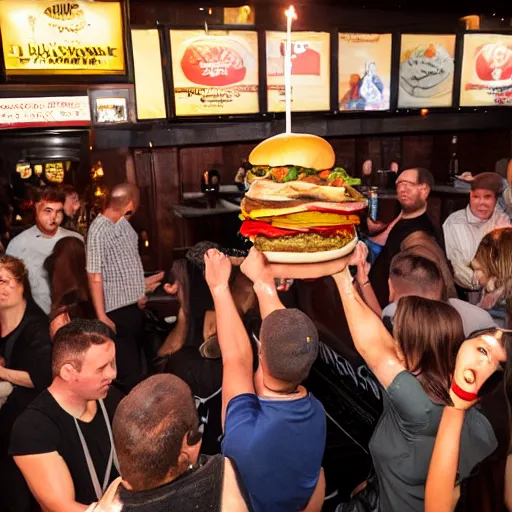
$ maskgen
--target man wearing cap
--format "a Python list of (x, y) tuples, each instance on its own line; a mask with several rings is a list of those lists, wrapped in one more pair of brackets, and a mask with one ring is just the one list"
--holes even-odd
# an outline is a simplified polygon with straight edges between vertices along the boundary
[(223, 365), (222, 400), (222, 419), (224, 434), (221, 452), (233, 462), (248, 492), (251, 508), (255, 512), (320, 512), (324, 500), (325, 482), (321, 466), (326, 441), (326, 416), (322, 405), (301, 384), (305, 380), (318, 353), (318, 333), (312, 321), (298, 309), (285, 309), (278, 296), (272, 271), (262, 254), (253, 248), (241, 267), (242, 272), (254, 283), (254, 290), (258, 298), (262, 320), (259, 336), (253, 336), (258, 346), (258, 370), (254, 374), (253, 351), (249, 338), (234, 303), (229, 287), (231, 264), (227, 256), (214, 249), (209, 250), (205, 256), (205, 276), (214, 300), (217, 323), (217, 331)]
[(508, 226), (511, 224), (510, 217), (500, 209), (496, 207), (498, 198), (503, 188), (502, 178), (496, 173), (486, 172), (476, 176), (471, 183), (470, 199), (469, 204), (465, 209), (457, 211), (448, 217), (443, 226), (447, 254), (452, 266), (456, 283), (463, 288), (470, 290), (478, 290), (479, 286), (471, 267), (471, 263), (481, 240), (485, 235), (496, 228)]

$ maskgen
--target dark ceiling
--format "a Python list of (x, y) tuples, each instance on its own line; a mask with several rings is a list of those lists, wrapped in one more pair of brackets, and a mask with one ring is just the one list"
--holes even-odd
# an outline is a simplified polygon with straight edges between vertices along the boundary
[[(266, 4), (283, 5), (294, 4), (295, 6), (320, 4), (336, 6), (342, 8), (354, 9), (367, 8), (385, 10), (403, 10), (421, 12), (451, 12), (463, 15), (474, 14), (486, 14), (501, 17), (512, 15), (512, 3), (505, 0), (466, 0), (462, 1), (438, 0), (421, 1), (417, 0), (394, 0), (390, 1), (376, 0), (362, 0), (358, 2), (343, 0), (246, 0), (248, 2), (233, 0), (150, 0), (154, 4), (161, 3), (161, 4), (181, 6), (200, 5), (206, 7), (239, 6), (245, 3), (256, 5)], [(133, 3), (142, 3), (148, 0), (129, 0)]]

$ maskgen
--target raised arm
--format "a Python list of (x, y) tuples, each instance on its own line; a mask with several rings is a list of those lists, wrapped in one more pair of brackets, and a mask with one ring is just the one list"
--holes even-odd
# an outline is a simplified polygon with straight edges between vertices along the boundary
[[(241, 270), (253, 283), (253, 287), (258, 299), (262, 320), (274, 311), (280, 309), (285, 309), (277, 293), (274, 277), (274, 270), (268, 262), (263, 254), (254, 248), (252, 248), (248, 256), (241, 265)], [(303, 265), (302, 271), (306, 276), (307, 272), (307, 265)], [(285, 269), (288, 265), (282, 265), (285, 274), (290, 274)], [(289, 267), (295, 267), (294, 264)]]
[[(425, 490), (425, 512), (452, 512), (455, 508), (459, 493), (455, 486), (459, 460), (460, 444), (465, 412), (477, 402), (478, 393), (485, 381), (495, 372), (504, 356), (500, 356), (503, 350), (499, 345), (500, 332), (494, 336), (484, 335), (476, 339), (464, 341), (458, 353), (450, 393), (450, 397), (453, 403), (453, 407), (445, 406), (431, 459)], [(486, 363), (482, 364), (482, 351), (487, 354)]]
[(399, 360), (395, 348), (395, 342), (380, 319), (359, 296), (352, 283), (352, 278), (347, 267), (344, 271), (333, 276), (338, 288), (349, 327), (355, 346), (382, 385), (387, 388), (398, 374), (406, 368)]
[(425, 493), (425, 512), (453, 512), (456, 502), (454, 495), (460, 447), (460, 440), (464, 421), (465, 411), (446, 406), (443, 411), (430, 464)]
[(227, 406), (233, 397), (246, 393), (254, 393), (253, 372), (253, 351), (244, 325), (239, 315), (229, 288), (229, 280), (231, 272), (231, 263), (227, 257), (215, 249), (210, 249), (205, 256), (205, 277), (213, 297), (216, 315), (217, 329), (217, 334), (222, 356), (223, 366), (222, 397), (222, 425), (224, 425)]

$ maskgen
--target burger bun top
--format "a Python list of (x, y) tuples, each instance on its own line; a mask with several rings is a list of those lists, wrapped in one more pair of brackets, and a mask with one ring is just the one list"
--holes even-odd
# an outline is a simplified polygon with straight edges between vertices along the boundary
[(335, 155), (332, 146), (324, 138), (309, 134), (300, 134), (296, 133), (288, 134), (284, 133), (267, 139), (254, 148), (249, 157), (249, 162), (254, 166), (268, 166), (272, 167), (289, 166), (294, 166), (312, 169), (319, 171), (333, 168), (335, 161)]

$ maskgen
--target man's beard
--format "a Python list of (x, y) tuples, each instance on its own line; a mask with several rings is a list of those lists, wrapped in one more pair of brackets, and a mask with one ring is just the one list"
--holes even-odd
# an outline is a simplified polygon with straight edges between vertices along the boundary
[(419, 211), (425, 207), (426, 205), (425, 201), (422, 200), (418, 198), (414, 203), (406, 205), (401, 204), (403, 213), (407, 214), (411, 214)]

